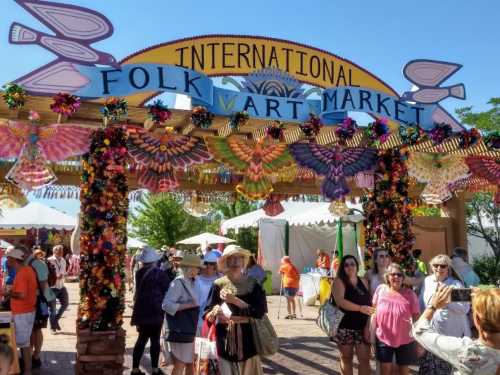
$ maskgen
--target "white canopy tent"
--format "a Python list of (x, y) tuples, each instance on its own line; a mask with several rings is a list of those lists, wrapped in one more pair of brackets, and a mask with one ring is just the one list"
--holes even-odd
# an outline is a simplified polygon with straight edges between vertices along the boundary
[(60, 229), (71, 230), (76, 226), (77, 218), (55, 209), (41, 204), (37, 202), (31, 202), (22, 208), (4, 209), (0, 218), (0, 229), (51, 229), (62, 230)]
[[(329, 210), (329, 203), (319, 202), (282, 202), (285, 211), (274, 217), (267, 216), (263, 209), (257, 210), (225, 221), (221, 226), (222, 232), (226, 233), (231, 229), (236, 231), (242, 228), (259, 227), (259, 250), (265, 268), (273, 272), (273, 289), (279, 289), (280, 279), (277, 270), (279, 269), (281, 257), (285, 255), (286, 238), (288, 237), (288, 253), (298, 270), (302, 272), (305, 268), (314, 266), (316, 258), (316, 250), (320, 249), (332, 254), (336, 246), (338, 216), (333, 215)], [(344, 254), (351, 254), (361, 260), (362, 256), (358, 247), (361, 223), (363, 219), (362, 213), (342, 217), (343, 245)], [(362, 206), (358, 204), (347, 203), (348, 208), (352, 208), (361, 212)]]
[(233, 239), (217, 235), (207, 232), (200, 234), (177, 242), (177, 244), (192, 245), (199, 245), (203, 251), (204, 250), (207, 249), (208, 246), (212, 244), (229, 243), (235, 242)]

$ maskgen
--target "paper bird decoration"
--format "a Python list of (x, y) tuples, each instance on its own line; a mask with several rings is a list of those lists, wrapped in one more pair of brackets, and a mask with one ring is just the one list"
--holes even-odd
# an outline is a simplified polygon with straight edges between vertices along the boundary
[(463, 178), (468, 177), (470, 173), (464, 157), (453, 155), (439, 154), (411, 153), (407, 162), (408, 171), (409, 175), (414, 177), (420, 182), (427, 183), (421, 194), (422, 199), (427, 203), (432, 204), (440, 204), (453, 197), (449, 185)]
[(345, 196), (350, 190), (347, 184), (346, 177), (351, 177), (359, 172), (371, 169), (375, 163), (377, 158), (377, 150), (373, 149), (355, 148), (346, 148), (344, 149), (340, 147), (330, 148), (317, 144), (311, 143), (296, 143), (289, 146), (291, 153), (299, 165), (312, 169), (318, 174), (325, 177), (321, 187), (321, 192), (324, 197), (330, 200), (336, 200)]
[(224, 164), (237, 172), (244, 174), (242, 182), (236, 186), (236, 191), (247, 198), (253, 200), (266, 199), (273, 190), (270, 178), (273, 173), (277, 173), (281, 169), (293, 165), (293, 159), (287, 149), (287, 144), (279, 143), (265, 144), (265, 138), (262, 138), (252, 145), (238, 138), (208, 137), (205, 141), (210, 152), (216, 160)]
[(14, 158), (18, 159), (5, 178), (23, 189), (30, 190), (37, 189), (51, 184), (56, 180), (56, 176), (46, 163), (51, 162), (59, 162), (73, 156), (81, 155), (87, 152), (89, 148), (89, 137), (92, 130), (73, 124), (64, 124), (38, 125), (35, 121), (39, 118), (35, 112), (31, 114), (32, 124), (16, 121), (8, 121), (0, 122), (0, 139), (4, 140), (0, 144), (0, 158)]
[(159, 135), (149, 132), (145, 129), (134, 127), (127, 127), (128, 139), (127, 144), (129, 152), (137, 164), (141, 166), (139, 173), (139, 184), (154, 193), (161, 192), (168, 192), (180, 186), (175, 176), (175, 169), (181, 169), (194, 164), (200, 164), (209, 161), (211, 157), (201, 139), (195, 137), (180, 135), (173, 133), (170, 128), (165, 128), (165, 134)]

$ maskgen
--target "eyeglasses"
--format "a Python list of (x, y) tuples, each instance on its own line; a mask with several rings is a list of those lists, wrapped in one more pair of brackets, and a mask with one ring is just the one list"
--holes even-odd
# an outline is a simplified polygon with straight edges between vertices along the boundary
[(392, 278), (393, 277), (403, 278), (404, 275), (401, 273), (391, 273), (389, 274)]
[(356, 263), (352, 262), (346, 262), (344, 265), (344, 267), (356, 267)]
[(381, 258), (388, 258), (391, 257), (387, 254), (380, 254), (376, 257)]
[(448, 267), (448, 265), (446, 264), (433, 264), (432, 267), (434, 268), (447, 269)]

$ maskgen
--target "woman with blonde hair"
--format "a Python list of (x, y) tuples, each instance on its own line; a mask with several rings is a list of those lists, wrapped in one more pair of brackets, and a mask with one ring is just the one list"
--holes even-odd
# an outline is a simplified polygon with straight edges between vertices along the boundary
[(392, 372), (392, 363), (395, 356), (397, 374), (404, 375), (409, 374), (409, 365), (413, 365), (416, 361), (416, 348), (415, 341), (410, 335), (412, 320), (416, 321), (420, 312), (418, 298), (412, 289), (404, 286), (404, 272), (399, 264), (393, 263), (387, 267), (384, 277), (386, 284), (383, 284), (378, 287), (373, 297), (373, 306), (377, 310), (372, 317), (372, 327), (375, 331), (376, 339), (376, 358), (380, 365), (382, 375), (390, 375)]
[(222, 256), (219, 260), (219, 267), (226, 275), (216, 280), (210, 292), (205, 312), (205, 317), (210, 324), (215, 324), (216, 340), (219, 359), (219, 369), (221, 375), (263, 375), (262, 363), (254, 343), (254, 338), (250, 318), (261, 319), (267, 311), (266, 295), (257, 280), (242, 273), (248, 262), (250, 252), (236, 245), (230, 245), (225, 248)]
[(373, 294), (379, 285), (384, 284), (384, 275), (387, 268), (391, 262), (391, 257), (389, 253), (386, 249), (382, 248), (378, 248), (374, 250), (372, 256), (373, 268), (368, 270), (365, 275), (365, 278), (368, 283), (369, 287), (370, 293)]
[[(433, 329), (438, 333), (442, 335), (458, 337), (471, 336), (471, 332), (469, 320), (467, 314), (470, 309), (470, 303), (466, 302), (452, 302), (437, 310), (433, 315), (430, 323)], [(446, 255), (436, 255), (430, 262), (432, 274), (425, 278), (420, 297), (421, 307), (422, 310), (431, 306), (432, 299), (440, 286), (448, 286), (452, 288), (463, 288), (463, 284), (458, 275), (453, 269), (451, 259)], [(426, 352), (420, 359), (419, 375), (427, 375), (431, 373), (434, 375), (450, 375), (452, 370), (451, 366), (445, 361), (431, 352)]]
[(476, 290), (472, 296), (473, 322), (479, 333), (479, 338), (474, 340), (468, 337), (457, 337), (439, 334), (433, 327), (431, 322), (436, 312), (445, 308), (449, 303), (452, 290), (450, 286), (441, 285), (433, 296), (429, 305), (413, 328), (413, 335), (419, 344), (432, 353), (441, 358), (455, 368), (455, 375), (500, 375), (500, 289)]

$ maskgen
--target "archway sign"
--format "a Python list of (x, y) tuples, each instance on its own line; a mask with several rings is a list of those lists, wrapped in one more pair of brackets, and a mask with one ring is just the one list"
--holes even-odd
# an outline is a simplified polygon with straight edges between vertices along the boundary
[[(37, 44), (55, 54), (57, 58), (52, 62), (33, 71), (15, 81), (32, 94), (50, 95), (63, 91), (89, 99), (111, 96), (126, 96), (131, 105), (140, 105), (161, 92), (184, 94), (190, 96), (195, 104), (202, 105), (216, 115), (230, 115), (234, 112), (245, 111), (252, 117), (289, 122), (300, 122), (306, 120), (311, 112), (320, 116), (325, 124), (339, 123), (348, 111), (366, 112), (374, 116), (384, 117), (403, 124), (416, 123), (428, 130), (435, 122), (445, 122), (460, 131), (461, 125), (437, 103), (448, 97), (465, 98), (464, 85), (439, 86), (459, 69), (462, 65), (432, 60), (412, 60), (403, 69), (406, 78), (417, 87), (417, 91), (405, 93), (401, 96), (382, 80), (354, 63), (326, 51), (285, 40), (250, 36), (226, 35), (210, 35), (183, 39), (156, 45), (135, 53), (118, 62), (111, 54), (94, 49), (90, 44), (110, 37), (113, 33), (113, 25), (105, 16), (92, 10), (72, 5), (30, 0), (15, 0), (24, 8), (52, 31), (52, 35), (43, 33), (17, 23), (12, 23), (9, 39), (13, 44)], [(211, 77), (224, 76), (225, 87), (215, 87)], [(245, 76), (243, 82), (234, 80), (229, 76)]]

